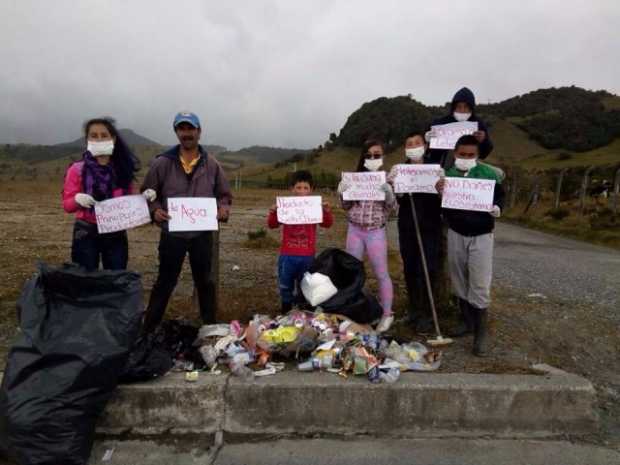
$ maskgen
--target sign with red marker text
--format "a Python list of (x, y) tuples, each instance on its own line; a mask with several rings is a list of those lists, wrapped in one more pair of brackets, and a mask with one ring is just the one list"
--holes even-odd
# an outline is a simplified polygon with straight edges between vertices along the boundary
[(494, 180), (453, 177), (446, 177), (442, 197), (442, 208), (489, 212), (493, 206), (493, 198), (496, 180)]
[(379, 171), (375, 172), (342, 172), (342, 181), (350, 186), (343, 194), (344, 201), (357, 201), (364, 200), (381, 201), (385, 200), (385, 192), (381, 190), (381, 186), (386, 183), (386, 175), (385, 171)]
[(102, 234), (115, 232), (130, 229), (145, 224), (150, 223), (151, 219), (146, 200), (142, 195), (128, 195), (114, 198), (95, 203), (95, 212), (98, 232)]
[(438, 194), (435, 186), (443, 173), (443, 170), (439, 164), (398, 164), (393, 167), (391, 173), (394, 177), (393, 178), (394, 192), (399, 194), (402, 193), (425, 193)]
[(279, 223), (291, 225), (306, 224), (319, 224), (323, 222), (322, 196), (289, 196), (287, 197), (277, 197), (277, 217)]
[(478, 122), (472, 122), (467, 121), (463, 122), (457, 122), (440, 125), (430, 126), (434, 136), (430, 140), (430, 149), (446, 149), (451, 150), (455, 148), (456, 143), (461, 136), (472, 134), (478, 130)]
[(218, 230), (217, 209), (217, 203), (215, 198), (197, 197), (183, 198), (185, 197), (178, 197), (174, 198), (168, 198), (168, 213), (171, 217), (168, 224), (169, 231), (173, 232), (188, 231), (213, 231)]

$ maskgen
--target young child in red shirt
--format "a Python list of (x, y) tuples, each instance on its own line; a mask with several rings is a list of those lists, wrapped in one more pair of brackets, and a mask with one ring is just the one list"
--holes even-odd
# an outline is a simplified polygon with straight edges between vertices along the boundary
[[(283, 225), (282, 232), (282, 238), (278, 263), (278, 280), (281, 299), (281, 308), (283, 313), (288, 312), (292, 308), (294, 301), (294, 290), (313, 261), (316, 250), (316, 238), (317, 224), (304, 224), (302, 225)], [(291, 180), (290, 188), (293, 195), (300, 196), (306, 196), (311, 195), (314, 185), (311, 173), (305, 170), (293, 172)], [(323, 202), (323, 222), (319, 225), (324, 228), (330, 228), (333, 223), (333, 216), (328, 202)], [(273, 204), (269, 211), (268, 220), (268, 227), (274, 229), (280, 227), (277, 217), (277, 205)]]

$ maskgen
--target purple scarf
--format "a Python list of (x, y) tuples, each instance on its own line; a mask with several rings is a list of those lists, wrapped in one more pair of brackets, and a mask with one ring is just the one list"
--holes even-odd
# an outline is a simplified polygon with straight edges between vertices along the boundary
[(107, 165), (100, 165), (96, 160), (91, 153), (87, 151), (83, 156), (83, 163), (82, 178), (84, 193), (91, 195), (95, 200), (100, 201), (111, 198), (115, 185), (115, 175), (111, 160)]

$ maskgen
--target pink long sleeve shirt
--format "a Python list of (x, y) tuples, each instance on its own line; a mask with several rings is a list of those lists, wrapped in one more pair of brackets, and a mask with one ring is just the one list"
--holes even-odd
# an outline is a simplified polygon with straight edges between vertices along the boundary
[[(62, 191), (63, 207), (66, 213), (75, 213), (76, 219), (85, 221), (89, 223), (96, 224), (96, 217), (93, 209), (85, 209), (75, 202), (75, 195), (83, 192), (82, 174), (83, 162), (79, 161), (72, 164), (68, 169), (65, 178), (63, 192)], [(133, 185), (126, 191), (120, 187), (113, 190), (113, 197), (119, 197), (125, 195), (131, 194), (133, 190)]]

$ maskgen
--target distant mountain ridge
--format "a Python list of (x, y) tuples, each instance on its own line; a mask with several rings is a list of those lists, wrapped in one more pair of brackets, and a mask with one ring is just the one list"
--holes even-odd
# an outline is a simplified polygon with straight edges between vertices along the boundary
[[(118, 129), (121, 136), (126, 143), (131, 146), (144, 146), (163, 145), (139, 134), (128, 128)], [(83, 148), (85, 144), (84, 141), (84, 137), (80, 137), (72, 141), (52, 145), (52, 147)]]
[(256, 145), (247, 147), (234, 151), (224, 151), (218, 154), (218, 159), (226, 161), (232, 164), (237, 164), (241, 165), (249, 162), (259, 164), (270, 164), (280, 162), (284, 160), (289, 159), (298, 155), (301, 157), (311, 151), (307, 149), (286, 148), (263, 146)]

